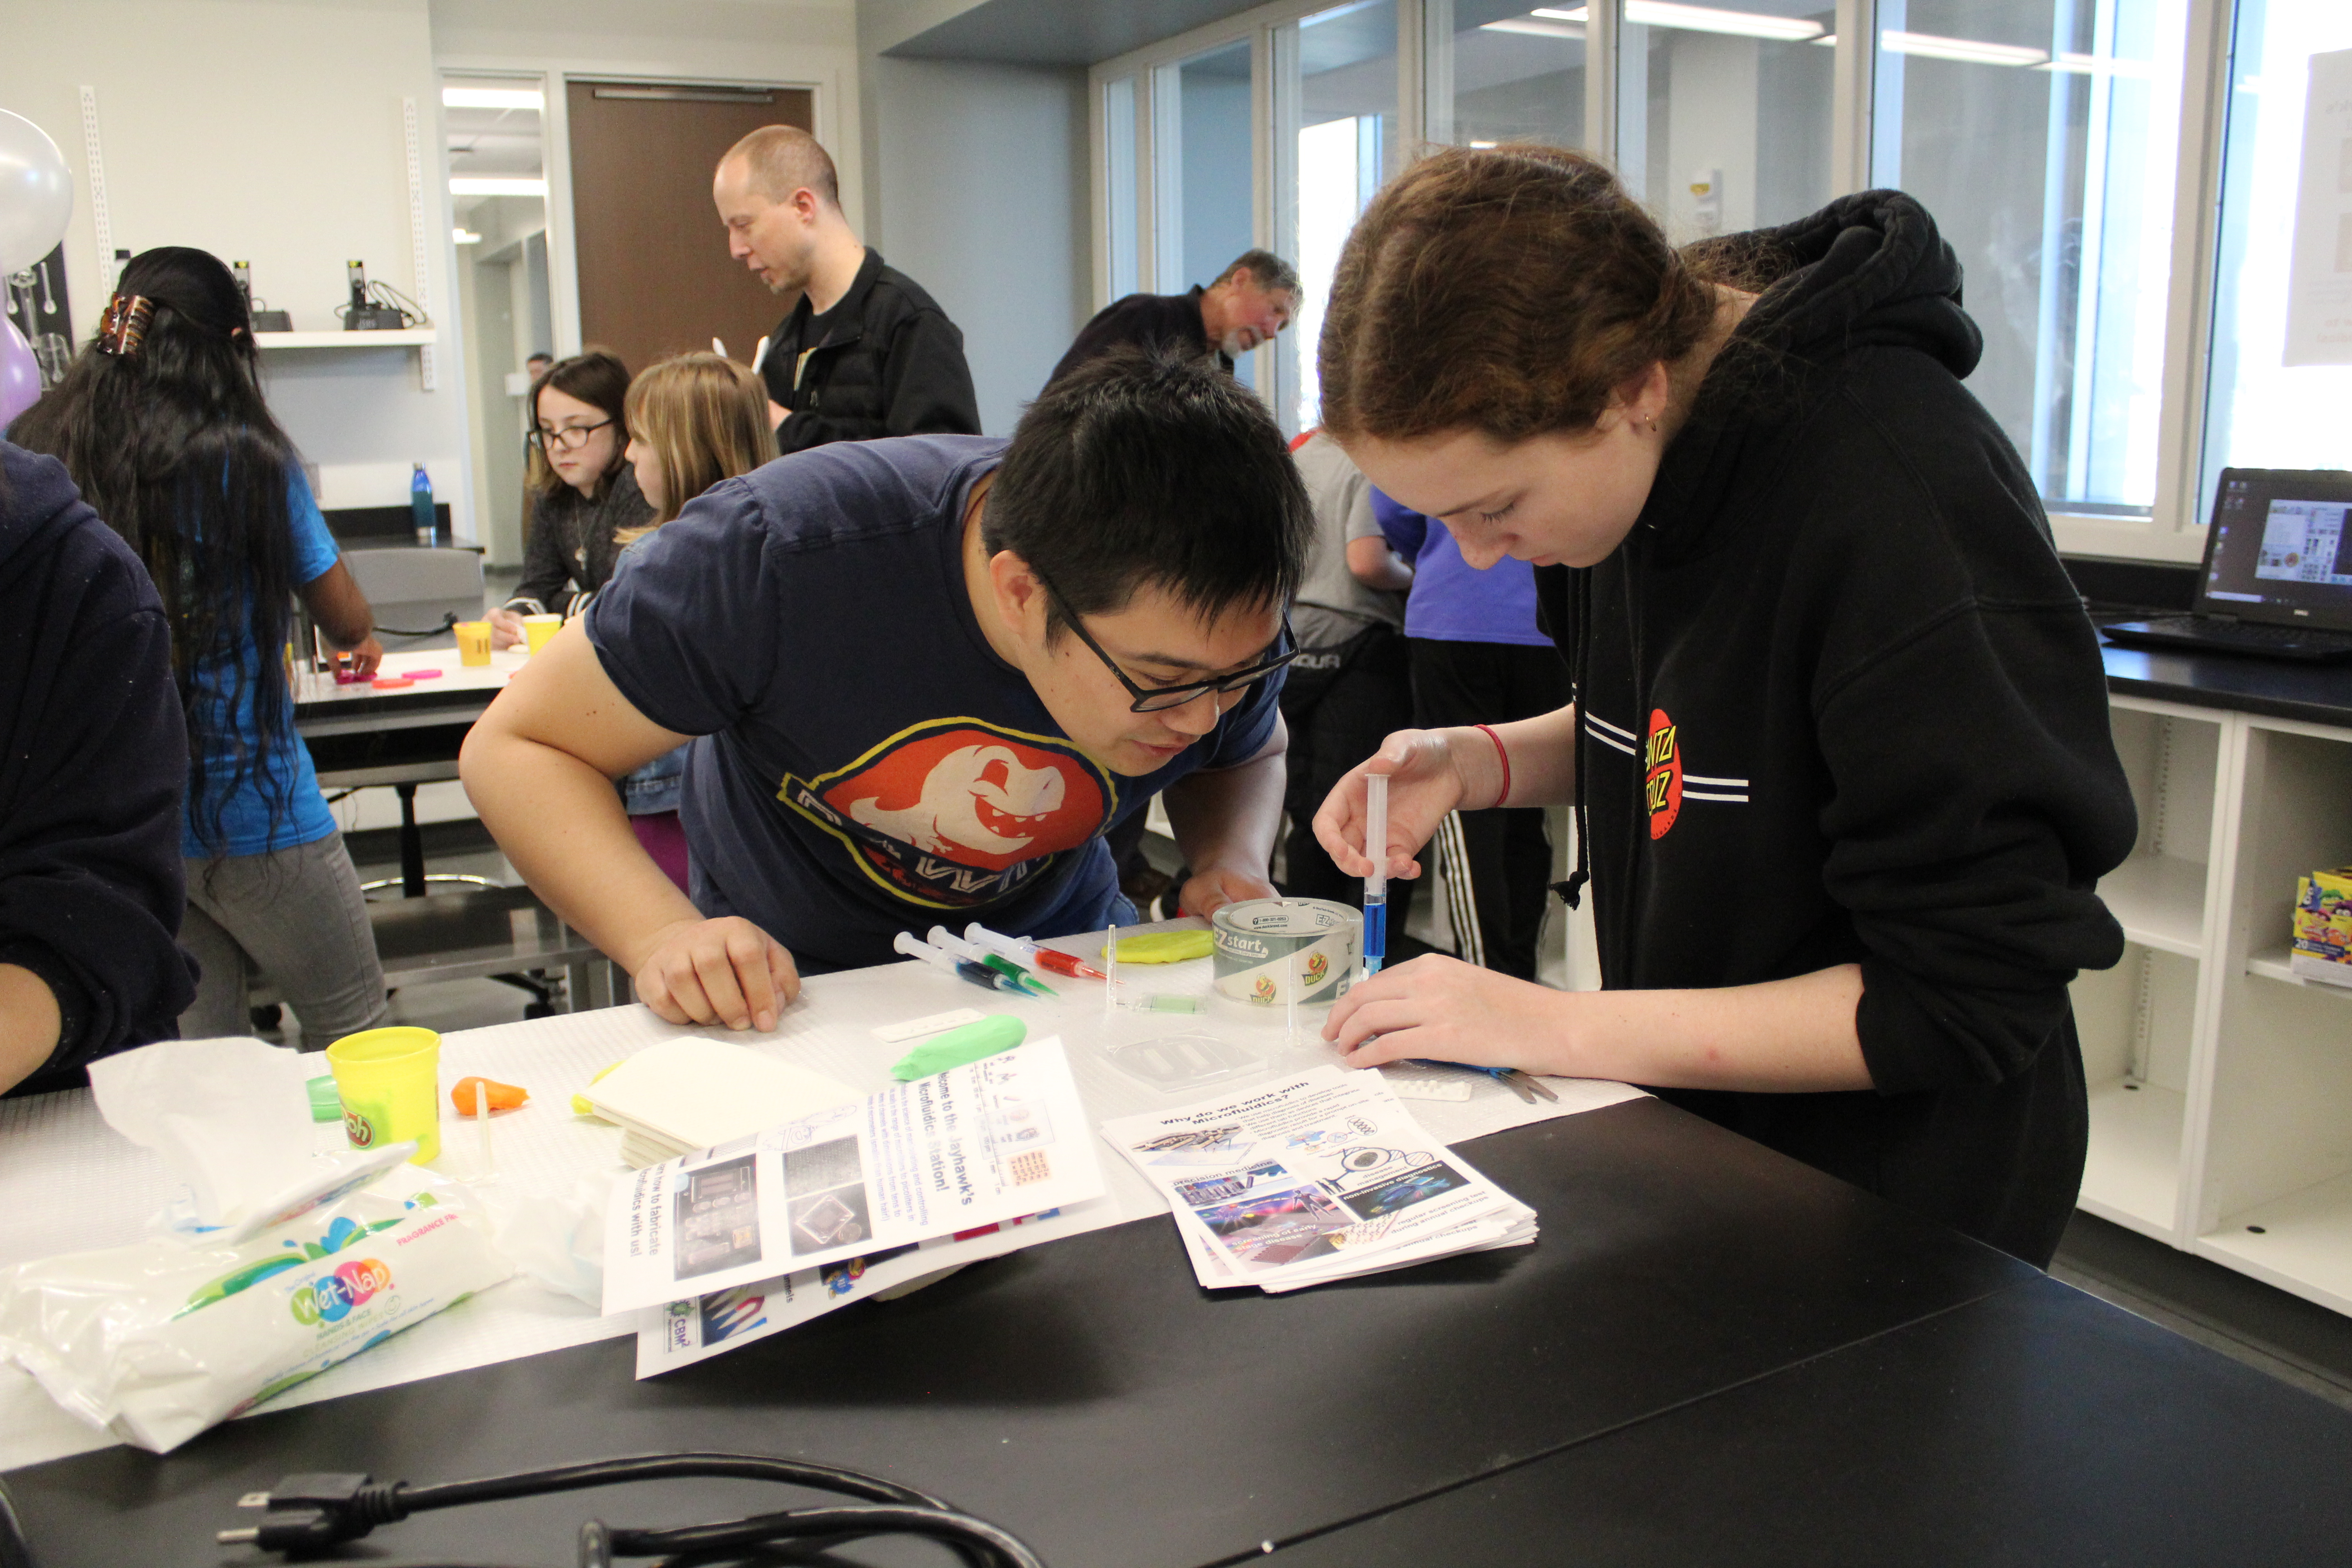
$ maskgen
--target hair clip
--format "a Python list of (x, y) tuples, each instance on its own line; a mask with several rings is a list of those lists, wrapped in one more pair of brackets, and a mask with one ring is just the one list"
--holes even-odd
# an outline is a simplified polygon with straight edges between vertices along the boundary
[(100, 324), (96, 346), (111, 354), (130, 355), (137, 353), (152, 318), (154, 303), (148, 296), (117, 293), (111, 296)]

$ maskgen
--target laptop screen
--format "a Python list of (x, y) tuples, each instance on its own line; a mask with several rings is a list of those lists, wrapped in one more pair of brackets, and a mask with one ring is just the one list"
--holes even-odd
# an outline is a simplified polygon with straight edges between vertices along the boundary
[(2250, 621), (2352, 630), (2352, 471), (2225, 468), (2220, 478), (2197, 608), (2205, 613), (2231, 615)]

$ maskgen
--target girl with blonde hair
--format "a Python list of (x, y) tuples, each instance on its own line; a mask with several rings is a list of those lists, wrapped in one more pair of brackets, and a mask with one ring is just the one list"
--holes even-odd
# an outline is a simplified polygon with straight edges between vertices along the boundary
[[(636, 376), (627, 390), (625, 420), (629, 435), (624, 456), (653, 515), (651, 522), (616, 534), (624, 547), (616, 574), (650, 534), (678, 517), (687, 504), (719, 482), (745, 474), (776, 455), (767, 422), (765, 389), (752, 370), (715, 353), (693, 353), (661, 360)], [(690, 891), (686, 838), (677, 816), (688, 748), (679, 747), (619, 781), (634, 830), (640, 843), (681, 889)]]

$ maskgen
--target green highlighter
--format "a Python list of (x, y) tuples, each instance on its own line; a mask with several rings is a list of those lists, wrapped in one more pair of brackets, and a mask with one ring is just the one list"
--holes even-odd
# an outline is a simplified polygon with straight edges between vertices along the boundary
[(1006, 1051), (1023, 1043), (1027, 1028), (1024, 1020), (1010, 1015), (994, 1015), (937, 1036), (916, 1047), (892, 1068), (892, 1077), (902, 1082), (931, 1076)]

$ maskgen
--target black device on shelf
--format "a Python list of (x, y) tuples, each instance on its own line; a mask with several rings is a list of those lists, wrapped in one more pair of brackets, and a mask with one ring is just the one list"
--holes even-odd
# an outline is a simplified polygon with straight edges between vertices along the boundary
[(420, 315), (414, 315), (388, 297), (392, 292), (385, 285), (370, 283), (362, 261), (354, 258), (346, 264), (351, 300), (341, 312), (345, 331), (399, 331), (412, 325), (425, 324)]
[(2119, 623), (2101, 628), (2107, 640), (2125, 647), (2245, 654), (2305, 662), (2352, 661), (2352, 471), (2225, 468), (2221, 475), (2191, 614)]
[(233, 260), (231, 268), (248, 310), (252, 331), (257, 333), (290, 331), (292, 328), (289, 311), (267, 308), (265, 303), (257, 300), (253, 293), (249, 263), (244, 260)]

